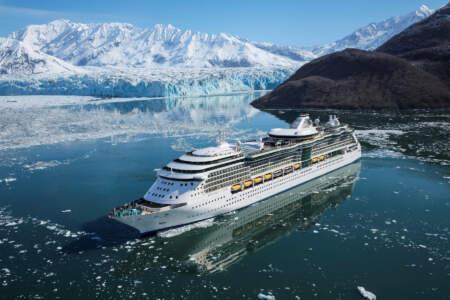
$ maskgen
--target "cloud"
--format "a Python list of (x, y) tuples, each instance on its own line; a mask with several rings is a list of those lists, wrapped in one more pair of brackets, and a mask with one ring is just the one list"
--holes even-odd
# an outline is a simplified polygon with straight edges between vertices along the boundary
[(37, 17), (58, 18), (66, 16), (68, 16), (70, 13), (40, 9), (27, 8), (11, 6), (0, 5), (0, 15), (10, 15), (8, 16), (14, 15), (18, 16)]

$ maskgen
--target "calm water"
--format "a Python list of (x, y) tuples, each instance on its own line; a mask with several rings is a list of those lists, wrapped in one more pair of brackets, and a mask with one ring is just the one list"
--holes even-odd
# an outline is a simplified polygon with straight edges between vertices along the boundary
[[(219, 129), (225, 129), (229, 140), (254, 138), (273, 127), (284, 127), (299, 113), (292, 111), (260, 112), (247, 104), (259, 94), (167, 100), (84, 101), (84, 105), (73, 105), (63, 97), (46, 100), (22, 97), (0, 99), (0, 296), (4, 299), (146, 298), (151, 299), (257, 299), (258, 293), (275, 295), (277, 299), (362, 299), (355, 287), (363, 286), (381, 299), (450, 299), (450, 170), (449, 166), (450, 114), (446, 112), (403, 114), (334, 112), (356, 128), (364, 149), (361, 161), (251, 207), (201, 223), (142, 238), (132, 229), (104, 218), (110, 208), (142, 196), (155, 179), (154, 170), (187, 150), (212, 144)], [(312, 111), (313, 118), (318, 115), (324, 122), (329, 112)], [(60, 213), (69, 208), (71, 213)]]

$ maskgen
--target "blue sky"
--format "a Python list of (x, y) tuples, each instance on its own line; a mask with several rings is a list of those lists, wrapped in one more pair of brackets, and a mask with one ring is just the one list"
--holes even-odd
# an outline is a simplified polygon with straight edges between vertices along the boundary
[(106, 1), (86, 0), (0, 0), (0, 37), (31, 24), (40, 24), (63, 18), (78, 22), (126, 22), (141, 27), (148, 27), (158, 23), (171, 24), (179, 28), (210, 33), (225, 32), (259, 42), (266, 41), (284, 45), (308, 46), (326, 43), (341, 38), (362, 26), (394, 16), (406, 14), (417, 9), (423, 4), (434, 9), (445, 5), (448, 1), (438, 0), (346, 0), (342, 1), (298, 0), (275, 1), (231, 0), (222, 1), (168, 0), (159, 1), (145, 0), (110, 0)]

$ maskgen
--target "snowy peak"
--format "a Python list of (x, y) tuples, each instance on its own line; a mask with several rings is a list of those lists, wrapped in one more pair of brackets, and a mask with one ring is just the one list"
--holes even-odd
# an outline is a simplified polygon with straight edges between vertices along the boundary
[(157, 24), (150, 28), (143, 29), (124, 23), (85, 24), (75, 23), (65, 20), (57, 20), (48, 24), (28, 26), (25, 30), (11, 34), (10, 38), (17, 39), (37, 50), (79, 66), (102, 66), (133, 67), (172, 67), (176, 66), (191, 67), (292, 67), (297, 63), (287, 57), (268, 52), (255, 46), (251, 43), (230, 35), (223, 33), (217, 35), (178, 29), (174, 26)]
[(18, 40), (9, 38), (0, 38), (0, 74), (29, 74), (27, 75), (35, 74), (50, 73), (54, 74), (65, 73), (71, 73), (79, 71), (78, 68), (71, 65), (63, 61), (34, 49), (28, 45)]
[(426, 18), (432, 14), (433, 14), (434, 10), (431, 9), (425, 5), (423, 5), (415, 12), (418, 17)]
[(193, 68), (230, 67), (276, 68), (290, 69), (297, 68), (302, 64), (325, 54), (348, 48), (371, 50), (376, 48), (393, 36), (414, 23), (422, 20), (431, 14), (432, 10), (423, 5), (416, 11), (401, 17), (394, 17), (378, 23), (372, 23), (337, 41), (313, 49), (254, 42), (225, 33), (211, 34), (180, 29), (170, 25), (157, 24), (149, 28), (139, 28), (127, 23), (97, 23), (85, 24), (63, 19), (40, 25), (31, 25), (22, 30), (10, 34), (7, 39), (2, 39), (0, 47), (3, 55), (0, 62), (2, 73), (21, 72), (28, 74), (43, 72), (60, 72), (86, 70), (85, 66), (103, 68), (125, 68), (129, 70), (152, 70), (173, 67), (195, 69)]
[(312, 51), (316, 56), (320, 56), (349, 48), (355, 48), (365, 50), (373, 50), (377, 48), (392, 37), (413, 24), (422, 20), (431, 15), (434, 11), (430, 9), (425, 5), (423, 5), (417, 10), (404, 16), (398, 17), (398, 16), (390, 18), (378, 23), (372, 23), (364, 27), (360, 28), (351, 34), (342, 39), (322, 46), (316, 47)]

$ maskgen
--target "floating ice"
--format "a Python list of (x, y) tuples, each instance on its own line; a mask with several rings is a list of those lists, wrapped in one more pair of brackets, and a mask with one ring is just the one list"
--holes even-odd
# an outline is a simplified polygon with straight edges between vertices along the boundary
[[(178, 138), (201, 134), (208, 137), (216, 136), (219, 129), (225, 126), (230, 126), (257, 113), (256, 109), (247, 104), (254, 97), (248, 94), (239, 96), (221, 97), (217, 99), (202, 99), (192, 100), (183, 99), (157, 100), (141, 99), (144, 110), (121, 111), (121, 106), (111, 106), (105, 107), (98, 105), (67, 107), (58, 106), (52, 107), (10, 108), (0, 108), (0, 128), (0, 150), (20, 148), (74, 141), (111, 138), (111, 143), (129, 142), (130, 140), (146, 138), (150, 135), (160, 134)], [(70, 163), (72, 160), (51, 160), (25, 164), (24, 167), (31, 171), (35, 171)], [(233, 136), (243, 136), (249, 130), (234, 130)], [(156, 112), (151, 109), (157, 107)], [(189, 146), (180, 145), (183, 148)]]
[(43, 170), (51, 167), (55, 167), (60, 165), (64, 163), (56, 160), (51, 160), (53, 161), (43, 162), (45, 161), (40, 161), (30, 164), (24, 164), (26, 165), (22, 166), (30, 171)]
[(357, 287), (357, 288), (361, 295), (365, 298), (371, 300), (376, 300), (376, 296), (375, 294), (371, 292), (366, 290), (364, 287), (360, 286)]
[(16, 178), (12, 177), (6, 177), (8, 178), (0, 179), (0, 183), (3, 182), (7, 184), (11, 182), (13, 182), (17, 180)]
[(258, 299), (263, 300), (275, 300), (275, 296), (273, 295), (264, 295), (266, 294), (259, 293), (257, 296)]

